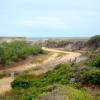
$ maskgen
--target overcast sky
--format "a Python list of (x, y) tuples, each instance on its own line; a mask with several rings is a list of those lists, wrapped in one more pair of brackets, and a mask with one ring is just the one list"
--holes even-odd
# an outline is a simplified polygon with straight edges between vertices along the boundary
[(58, 36), (65, 37), (71, 37), (76, 36), (74, 37), (81, 36), (90, 36), (98, 34), (100, 34), (100, 0), (0, 0), (0, 36), (19, 36), (38, 37), (54, 37), (52, 36), (60, 37)]

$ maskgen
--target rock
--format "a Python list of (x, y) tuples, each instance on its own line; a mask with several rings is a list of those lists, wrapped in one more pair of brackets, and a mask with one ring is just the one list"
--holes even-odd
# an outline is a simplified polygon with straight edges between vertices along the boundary
[(70, 81), (70, 83), (72, 83), (76, 82), (76, 79), (75, 78), (71, 78)]

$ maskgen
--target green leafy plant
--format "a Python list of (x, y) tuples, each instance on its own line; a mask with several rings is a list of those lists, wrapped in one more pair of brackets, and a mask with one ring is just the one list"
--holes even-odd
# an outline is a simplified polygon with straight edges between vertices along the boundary
[(92, 66), (99, 68), (100, 68), (100, 56), (97, 56), (95, 57), (91, 60), (89, 61), (89, 65)]
[(100, 84), (100, 70), (96, 69), (91, 69), (93, 70), (85, 71), (81, 72), (82, 77), (81, 75), (81, 81), (84, 83), (99, 84)]

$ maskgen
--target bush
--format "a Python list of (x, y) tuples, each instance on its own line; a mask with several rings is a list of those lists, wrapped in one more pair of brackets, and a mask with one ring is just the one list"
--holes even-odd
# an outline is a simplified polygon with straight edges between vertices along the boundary
[(29, 80), (23, 79), (21, 80), (15, 80), (12, 84), (12, 88), (14, 88), (18, 89), (19, 88), (26, 89), (30, 87), (31, 87), (31, 82)]
[(20, 59), (24, 59), (31, 55), (36, 55), (40, 53), (42, 53), (43, 50), (39, 47), (37, 46), (31, 46), (25, 42), (22, 42), (17, 41), (9, 43), (4, 43), (0, 44), (0, 64), (7, 65), (11, 64), (19, 60)]
[(43, 53), (43, 49), (42, 51), (41, 47), (37, 46), (33, 46), (31, 49), (31, 53), (34, 55), (36, 55), (40, 53)]
[(92, 66), (99, 68), (100, 68), (100, 56), (96, 56), (96, 57), (89, 61), (89, 65)]
[(85, 83), (98, 84), (99, 86), (100, 82), (100, 70), (94, 69), (93, 70), (85, 71), (81, 72), (82, 77), (81, 75), (81, 80), (84, 84)]

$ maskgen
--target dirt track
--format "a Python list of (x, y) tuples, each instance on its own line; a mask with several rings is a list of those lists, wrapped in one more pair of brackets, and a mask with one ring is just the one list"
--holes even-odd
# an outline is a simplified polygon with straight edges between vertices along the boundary
[(10, 90), (11, 90), (11, 88), (10, 84), (13, 80), (13, 78), (9, 77), (5, 77), (7, 78), (0, 79), (0, 94), (2, 94)]
[[(42, 63), (38, 64), (30, 64), (26, 65), (28, 64), (17, 66), (19, 67), (11, 68), (7, 69), (7, 71), (11, 72), (16, 71), (17, 72), (21, 72), (32, 69), (32, 68), (41, 67), (41, 69), (34, 72), (35, 75), (36, 73), (36, 75), (44, 73), (50, 70), (54, 69), (54, 68), (57, 64), (66, 62), (70, 60), (73, 60), (81, 55), (80, 53), (74, 52), (67, 52), (59, 50), (47, 48), (42, 48), (45, 50), (50, 51), (55, 53), (52, 55)], [(13, 78), (11, 77), (8, 77), (0, 79), (0, 94), (4, 94), (5, 92), (10, 90), (11, 88), (10, 84), (13, 80)], [(60, 53), (65, 53), (65, 55), (61, 57), (57, 57), (57, 55)]]

